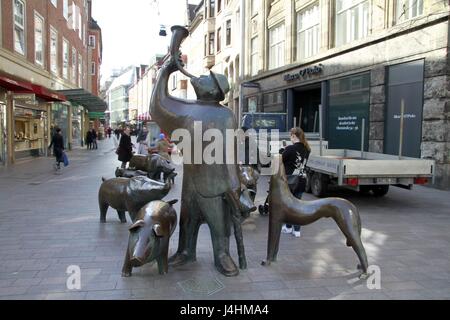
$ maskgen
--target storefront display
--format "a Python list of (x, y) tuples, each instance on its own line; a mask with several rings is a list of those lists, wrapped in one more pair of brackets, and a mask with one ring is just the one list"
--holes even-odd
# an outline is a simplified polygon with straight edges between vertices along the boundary
[(45, 111), (37, 110), (16, 106), (14, 109), (14, 150), (16, 159), (18, 159), (30, 156), (41, 156), (45, 155), (46, 149), (46, 129), (47, 115)]
[(65, 148), (68, 149), (69, 144), (70, 140), (68, 139), (69, 137), (68, 109), (70, 109), (66, 105), (59, 103), (53, 103), (52, 106), (51, 134), (54, 134), (54, 131), (57, 127), (61, 129), (61, 132), (64, 140)]
[(5, 165), (6, 163), (6, 152), (7, 137), (6, 116), (6, 105), (1, 102), (0, 103), (0, 165)]
[(82, 111), (82, 107), (78, 106), (73, 106), (72, 109), (72, 135), (71, 140), (72, 146), (82, 146), (83, 137), (82, 132), (82, 116), (83, 112)]

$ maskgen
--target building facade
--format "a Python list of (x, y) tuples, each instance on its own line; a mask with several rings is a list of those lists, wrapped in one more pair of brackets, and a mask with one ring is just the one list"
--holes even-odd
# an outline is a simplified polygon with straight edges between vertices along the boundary
[(108, 106), (109, 110), (108, 111), (110, 118), (110, 124), (112, 127), (116, 127), (124, 125), (129, 123), (130, 119), (129, 108), (129, 90), (131, 86), (135, 83), (137, 78), (135, 66), (130, 66), (121, 73), (121, 74), (114, 78), (107, 92)]
[(47, 147), (55, 127), (61, 127), (67, 149), (83, 143), (82, 133), (89, 121), (88, 113), (90, 103), (83, 105), (65, 93), (78, 88), (89, 93), (87, 69), (89, 61), (87, 46), (88, 24), (90, 17), (91, 0), (55, 0), (45, 1), (23, 0), (5, 0), (1, 2), (0, 13), (0, 125), (1, 133), (0, 138), (0, 164), (11, 164), (24, 157), (47, 155)]
[(364, 147), (367, 151), (395, 154), (399, 152), (401, 118), (403, 113), (403, 135), (402, 156), (436, 159), (437, 168), (435, 186), (442, 188), (450, 187), (449, 62), (449, 1), (399, 0), (313, 0), (253, 0), (246, 2), (245, 73), (243, 113), (274, 113), (282, 116), (284, 130), (300, 125), (306, 133), (319, 133), (319, 105), (323, 111), (322, 117), (323, 133), (331, 148), (359, 149), (364, 135)]

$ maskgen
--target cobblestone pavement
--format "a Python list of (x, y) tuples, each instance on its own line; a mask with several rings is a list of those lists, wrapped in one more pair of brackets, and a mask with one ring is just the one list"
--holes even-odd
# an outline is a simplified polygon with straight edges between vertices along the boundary
[[(118, 164), (112, 140), (99, 141), (99, 150), (90, 151), (78, 149), (69, 153), (71, 164), (60, 176), (52, 172), (53, 158), (32, 159), (0, 170), (0, 299), (250, 299), (254, 300), (267, 299), (450, 299), (450, 192), (418, 187), (411, 191), (394, 188), (383, 198), (375, 198), (350, 192), (337, 192), (332, 195), (345, 197), (356, 204), (360, 210), (363, 226), (363, 239), (370, 264), (379, 266), (381, 271), (381, 289), (369, 290), (365, 281), (358, 280), (357, 259), (353, 251), (345, 246), (344, 238), (333, 221), (325, 219), (302, 228), (302, 238), (298, 239), (282, 233), (278, 262), (266, 267), (260, 265), (266, 254), (268, 217), (253, 213), (244, 226), (244, 237), (249, 268), (235, 277), (227, 278), (217, 273), (213, 265), (212, 247), (208, 227), (201, 226), (198, 242), (198, 261), (191, 264), (169, 269), (169, 274), (160, 277), (155, 264), (134, 269), (133, 278), (121, 278), (121, 268), (128, 238), (127, 226), (119, 223), (116, 213), (110, 209), (105, 224), (100, 224), (97, 197), (102, 176), (112, 177)], [(81, 290), (67, 290), (67, 267), (74, 264), (81, 268)], [(257, 205), (264, 200), (267, 188), (267, 176), (260, 179)], [(180, 198), (181, 173), (173, 189), (166, 199)], [(170, 254), (175, 252), (178, 241), (178, 228), (171, 239)], [(230, 237), (232, 254), (237, 259), (234, 237)], [(312, 200), (313, 196), (305, 194), (305, 199)], [(175, 207), (179, 213), (179, 202)]]

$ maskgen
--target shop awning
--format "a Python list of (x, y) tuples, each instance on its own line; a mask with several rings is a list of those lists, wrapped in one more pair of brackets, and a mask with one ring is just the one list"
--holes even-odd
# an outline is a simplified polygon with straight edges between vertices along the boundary
[(52, 91), (49, 90), (44, 87), (37, 85), (32, 84), (33, 91), (36, 95), (37, 96), (45, 100), (49, 101), (58, 102), (62, 102), (67, 101), (67, 98), (63, 95), (59, 93)]
[(32, 84), (12, 79), (4, 76), (0, 76), (0, 86), (10, 91), (14, 91), (31, 92), (33, 91)]
[(90, 112), (104, 112), (107, 108), (107, 103), (102, 99), (83, 89), (72, 89), (68, 90), (58, 90), (58, 93), (62, 94), (70, 101), (83, 106)]
[(63, 95), (50, 90), (42, 86), (19, 80), (13, 79), (9, 77), (0, 75), (0, 86), (5, 88), (10, 91), (18, 93), (34, 93), (38, 97), (50, 102), (55, 101), (67, 101), (66, 97)]

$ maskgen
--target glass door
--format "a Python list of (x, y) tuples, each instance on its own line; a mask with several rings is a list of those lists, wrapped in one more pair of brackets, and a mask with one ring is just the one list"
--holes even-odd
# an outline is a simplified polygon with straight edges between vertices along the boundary
[(5, 165), (6, 163), (6, 151), (7, 137), (6, 116), (6, 107), (4, 104), (0, 103), (0, 165)]

